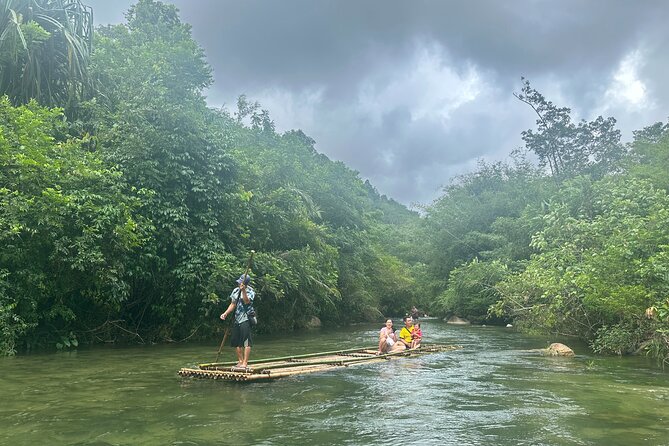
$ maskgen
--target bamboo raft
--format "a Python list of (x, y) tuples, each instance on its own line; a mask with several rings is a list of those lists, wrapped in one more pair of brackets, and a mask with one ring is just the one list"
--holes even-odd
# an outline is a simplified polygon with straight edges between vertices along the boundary
[(269, 380), (289, 376), (320, 372), (365, 363), (371, 363), (409, 357), (420, 356), (431, 353), (451, 351), (462, 347), (450, 345), (438, 345), (434, 344), (408, 350), (377, 355), (375, 349), (363, 348), (355, 348), (344, 350), (253, 360), (249, 361), (249, 367), (244, 369), (235, 367), (236, 362), (223, 362), (199, 364), (194, 368), (181, 368), (177, 373), (183, 377), (188, 377), (232, 381), (248, 381)]

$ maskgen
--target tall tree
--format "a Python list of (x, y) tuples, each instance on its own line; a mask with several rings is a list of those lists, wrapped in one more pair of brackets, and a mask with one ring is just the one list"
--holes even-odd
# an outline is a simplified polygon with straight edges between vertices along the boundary
[(101, 94), (89, 107), (91, 114), (88, 125), (97, 138), (97, 148), (105, 160), (119, 167), (132, 186), (146, 191), (142, 215), (153, 224), (154, 232), (151, 242), (137, 258), (129, 259), (136, 269), (130, 304), (125, 307), (124, 318), (130, 326), (148, 331), (157, 338), (177, 338), (189, 335), (191, 329), (199, 324), (203, 300), (213, 292), (210, 279), (219, 267), (228, 282), (234, 270), (234, 256), (245, 257), (244, 236), (248, 234), (246, 219), (250, 196), (236, 182), (237, 163), (228, 153), (229, 136), (224, 129), (218, 129), (219, 117), (207, 107), (202, 91), (212, 82), (211, 71), (202, 49), (192, 37), (189, 25), (181, 22), (174, 6), (151, 0), (141, 0), (126, 13), (127, 23), (103, 28), (96, 35), (96, 43), (90, 70), (103, 88)]
[(627, 170), (633, 175), (637, 177), (649, 179), (657, 186), (669, 192), (669, 180), (667, 173), (669, 170), (669, 123), (664, 123), (659, 122), (640, 130), (634, 132), (634, 140), (631, 146), (631, 153), (627, 160)]
[(583, 120), (576, 124), (572, 122), (570, 109), (566, 107), (557, 107), (531, 86), (528, 80), (523, 79), (523, 87), (520, 93), (514, 93), (514, 96), (531, 107), (538, 117), (536, 131), (530, 129), (521, 133), (528, 150), (536, 154), (542, 166), (548, 166), (552, 175), (560, 180), (582, 174), (593, 174), (599, 177), (618, 168), (619, 164), (625, 153), (625, 146), (620, 142), (621, 134), (615, 127), (616, 121), (613, 117), (605, 118), (600, 116), (589, 122)]

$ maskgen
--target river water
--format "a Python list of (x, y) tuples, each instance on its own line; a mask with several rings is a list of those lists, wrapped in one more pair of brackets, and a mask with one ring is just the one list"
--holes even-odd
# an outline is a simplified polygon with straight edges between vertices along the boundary
[[(576, 358), (545, 358), (528, 350), (545, 347), (552, 339), (530, 337), (505, 328), (450, 326), (438, 321), (424, 321), (422, 326), (426, 342), (462, 345), (460, 350), (280, 379), (272, 382), (238, 383), (178, 378), (178, 368), (216, 360), (217, 343), (137, 347), (97, 347), (68, 352), (0, 358), (0, 445), (228, 445), (393, 445), (669, 445), (669, 371), (662, 371), (644, 357), (599, 357), (589, 354), (583, 346), (575, 346)], [(356, 325), (345, 330), (306, 332), (289, 336), (257, 337), (253, 358), (314, 352), (371, 345), (381, 325)], [(228, 346), (220, 360), (232, 360), (235, 356)]]

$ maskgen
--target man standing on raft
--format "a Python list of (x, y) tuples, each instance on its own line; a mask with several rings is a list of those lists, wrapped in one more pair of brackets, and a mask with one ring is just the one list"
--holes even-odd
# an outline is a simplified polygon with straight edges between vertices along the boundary
[(228, 315), (234, 311), (234, 323), (231, 336), (231, 346), (236, 348), (236, 352), (238, 360), (236, 367), (245, 368), (248, 366), (248, 362), (252, 345), (251, 326), (247, 312), (251, 309), (255, 295), (254, 289), (250, 286), (250, 276), (247, 274), (242, 274), (237, 281), (238, 285), (232, 292), (230, 296), (231, 302), (227, 309), (219, 316), (224, 321)]

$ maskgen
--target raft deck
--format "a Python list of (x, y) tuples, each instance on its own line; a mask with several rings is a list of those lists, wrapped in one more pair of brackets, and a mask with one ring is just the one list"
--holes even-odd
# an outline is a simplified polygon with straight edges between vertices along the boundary
[(214, 379), (230, 381), (251, 381), (275, 379), (287, 376), (298, 375), (324, 371), (364, 363), (383, 362), (383, 361), (423, 355), (432, 353), (449, 351), (462, 348), (454, 345), (424, 345), (420, 347), (401, 351), (377, 355), (375, 349), (365, 348), (356, 348), (344, 350), (253, 360), (249, 362), (249, 367), (245, 368), (235, 367), (236, 362), (211, 363), (200, 364), (193, 368), (181, 368), (177, 373), (183, 377), (188, 377)]

